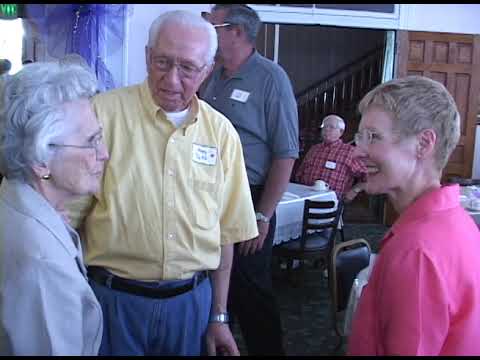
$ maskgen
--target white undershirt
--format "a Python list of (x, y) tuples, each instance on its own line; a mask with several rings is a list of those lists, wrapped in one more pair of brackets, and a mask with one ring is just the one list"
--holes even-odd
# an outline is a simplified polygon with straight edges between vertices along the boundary
[(190, 107), (188, 107), (188, 108), (182, 111), (176, 112), (165, 112), (167, 119), (177, 128), (179, 128), (188, 118)]

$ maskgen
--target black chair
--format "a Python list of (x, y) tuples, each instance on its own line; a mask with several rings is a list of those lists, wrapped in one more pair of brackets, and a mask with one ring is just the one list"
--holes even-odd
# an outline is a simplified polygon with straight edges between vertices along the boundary
[(350, 293), (354, 280), (360, 271), (369, 265), (371, 252), (371, 248), (368, 242), (363, 239), (356, 239), (343, 242), (335, 245), (332, 251), (329, 267), (329, 286), (331, 294), (332, 304), (332, 319), (336, 335), (341, 339), (336, 348), (337, 349), (342, 345), (343, 339), (343, 332), (340, 328), (338, 314), (347, 308)]
[(326, 269), (335, 241), (337, 233), (339, 220), (341, 216), (343, 208), (343, 202), (339, 201), (336, 207), (335, 201), (315, 201), (306, 199), (304, 205), (302, 232), (299, 238), (281, 244), (273, 248), (273, 253), (279, 260), (283, 259), (287, 261), (287, 273), (290, 279), (292, 278), (292, 267), (294, 259), (300, 261), (300, 278), (299, 285), (303, 285), (304, 277), (304, 260), (310, 260), (320, 264), (322, 269)]

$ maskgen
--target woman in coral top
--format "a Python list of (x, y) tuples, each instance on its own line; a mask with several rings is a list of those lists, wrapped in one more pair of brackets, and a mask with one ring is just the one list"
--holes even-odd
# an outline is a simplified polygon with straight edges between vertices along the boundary
[(459, 204), (459, 185), (442, 186), (441, 181), (442, 172), (460, 137), (460, 117), (454, 100), (443, 85), (426, 77), (410, 76), (381, 84), (366, 95), (359, 106), (362, 117), (355, 139), (357, 145), (355, 155), (363, 160), (368, 169), (367, 180), (363, 187), (368, 194), (387, 194), (389, 200), (400, 215), (382, 241), (379, 253), (368, 284), (364, 289), (354, 317), (348, 349), (349, 355), (480, 355), (480, 233), (474, 221)]

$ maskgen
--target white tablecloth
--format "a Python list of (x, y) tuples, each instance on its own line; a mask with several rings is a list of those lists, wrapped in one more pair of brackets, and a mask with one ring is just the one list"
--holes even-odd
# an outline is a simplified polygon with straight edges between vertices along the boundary
[(465, 209), (472, 217), (476, 223), (476, 224), (480, 226), (480, 209), (476, 207), (471, 207), (473, 206), (472, 201), (478, 201), (480, 198), (480, 186), (460, 186), (460, 203)]
[(297, 238), (301, 235), (302, 227), (304, 203), (305, 199), (317, 200), (334, 200), (336, 205), (338, 203), (335, 191), (322, 191), (314, 190), (313, 187), (303, 185), (294, 183), (289, 183), (287, 189), (278, 205), (276, 209), (276, 226), (275, 235), (273, 241), (273, 245), (277, 245), (284, 242)]

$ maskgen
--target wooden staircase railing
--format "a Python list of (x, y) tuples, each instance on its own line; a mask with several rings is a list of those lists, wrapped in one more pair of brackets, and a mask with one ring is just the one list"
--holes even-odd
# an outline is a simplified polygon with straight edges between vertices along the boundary
[(362, 97), (370, 90), (382, 82), (384, 47), (379, 47), (351, 63), (343, 67), (334, 74), (318, 82), (307, 89), (296, 95), (299, 118), (300, 142), (300, 160), (304, 156), (310, 147), (320, 141), (320, 134), (319, 127), (324, 116), (333, 113), (343, 117), (346, 123), (346, 129), (342, 139), (347, 142), (351, 140), (358, 127), (359, 117), (357, 106)]

